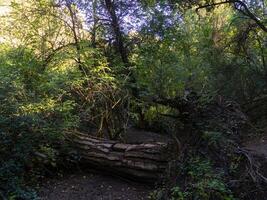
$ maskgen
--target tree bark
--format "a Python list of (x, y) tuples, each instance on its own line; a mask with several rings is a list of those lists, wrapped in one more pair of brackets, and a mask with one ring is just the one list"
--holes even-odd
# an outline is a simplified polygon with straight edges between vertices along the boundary
[(78, 22), (76, 14), (76, 11), (73, 10), (72, 5), (73, 4), (67, 3), (66, 6), (69, 11), (69, 12), (71, 19), (71, 30), (73, 34), (74, 44), (76, 49), (77, 55), (77, 59), (76, 61), (78, 65), (80, 71), (83, 73), (84, 71), (82, 66), (81, 57), (80, 53), (81, 53), (80, 41), (78, 36), (79, 34), (78, 35), (78, 30), (76, 30), (78, 25), (77, 24)]
[(97, 7), (97, 1), (95, 0), (93, 0), (92, 6), (93, 18), (93, 26), (91, 34), (92, 40), (91, 38), (92, 43), (92, 47), (95, 48), (96, 48), (96, 33), (97, 29), (98, 19), (96, 11)]
[(109, 0), (105, 0), (105, 6), (108, 12), (111, 19), (111, 25), (114, 33), (116, 46), (117, 51), (120, 55), (123, 62), (126, 67), (128, 67), (129, 63), (128, 57), (126, 49), (124, 45), (122, 33), (120, 27), (118, 18), (116, 14), (115, 6), (113, 1)]
[[(264, 22), (259, 19), (258, 17), (253, 14), (245, 3), (239, 0), (226, 0), (224, 1), (219, 2), (203, 5), (204, 6), (200, 6), (195, 10), (198, 11), (200, 9), (210, 7), (216, 6), (224, 4), (234, 4), (235, 9), (240, 12), (244, 15), (248, 17), (256, 23), (258, 27), (262, 29), (265, 32), (267, 32), (267, 28), (264, 23)], [(238, 8), (239, 5), (242, 8)]]
[(150, 143), (140, 144), (134, 144), (120, 143), (120, 142), (103, 139), (97, 139), (97, 138), (80, 133), (75, 133), (73, 140), (74, 147), (77, 149), (81, 157), (81, 163), (92, 165), (98, 168), (105, 169), (117, 173), (121, 175), (127, 175), (133, 178), (141, 178), (146, 181), (154, 180), (160, 178), (163, 173), (168, 169), (169, 163), (175, 156), (175, 151), (173, 146), (169, 144), (161, 142)]

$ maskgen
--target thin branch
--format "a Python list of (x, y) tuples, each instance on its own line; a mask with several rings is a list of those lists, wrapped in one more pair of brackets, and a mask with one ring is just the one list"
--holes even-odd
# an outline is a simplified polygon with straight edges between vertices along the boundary
[[(251, 12), (245, 3), (239, 0), (226, 0), (228, 1), (224, 1), (216, 3), (208, 4), (200, 6), (196, 9), (196, 11), (197, 13), (199, 9), (207, 8), (208, 7), (212, 7), (224, 4), (233, 4), (235, 5), (235, 9), (242, 13), (243, 15), (247, 16), (252, 20), (265, 32), (267, 32), (267, 27)], [(236, 4), (239, 4), (244, 10), (241, 9), (236, 6)]]
[(198, 7), (197, 9), (196, 7), (196, 12), (197, 12), (201, 9), (209, 7), (212, 7), (224, 4), (226, 4), (230, 3), (228, 4), (232, 3), (232, 0), (228, 0), (230, 1), (225, 1), (216, 3), (203, 5)]

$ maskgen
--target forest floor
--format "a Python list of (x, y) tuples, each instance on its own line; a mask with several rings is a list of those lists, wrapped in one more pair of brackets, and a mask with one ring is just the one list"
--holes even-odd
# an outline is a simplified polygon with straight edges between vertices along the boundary
[(245, 143), (246, 149), (247, 149), (253, 153), (254, 154), (264, 156), (266, 159), (267, 157), (267, 134), (265, 134), (265, 135), (259, 138), (254, 139), (249, 142)]
[[(39, 194), (42, 200), (148, 200), (149, 194), (153, 191), (153, 187), (148, 185), (137, 182), (126, 180), (122, 178), (117, 176), (113, 176), (94, 171), (95, 172), (81, 172), (68, 175), (64, 175), (60, 178), (54, 179), (48, 179), (42, 183)], [(250, 142), (244, 144), (249, 151), (253, 154), (264, 156), (267, 159), (267, 133), (264, 136), (250, 140)]]
[[(56, 179), (49, 179), (42, 183), (39, 194), (42, 200), (147, 200), (149, 195), (153, 191), (153, 187), (143, 183), (127, 180), (113, 174), (104, 174), (100, 172), (94, 171), (92, 172), (82, 172), (68, 175), (64, 175), (60, 178)], [(171, 138), (156, 133), (138, 130), (134, 129), (130, 129), (125, 136), (125, 142), (130, 143), (159, 142), (166, 142)]]
[(43, 183), (39, 193), (41, 200), (148, 200), (149, 193), (153, 191), (153, 187), (143, 184), (131, 181), (125, 180), (121, 178), (97, 173), (92, 173), (80, 172), (80, 173), (69, 175), (65, 175), (59, 179), (55, 179), (47, 180)]

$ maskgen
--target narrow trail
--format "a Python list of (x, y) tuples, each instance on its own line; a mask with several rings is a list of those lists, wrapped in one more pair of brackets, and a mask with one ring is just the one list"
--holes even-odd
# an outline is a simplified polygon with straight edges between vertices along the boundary
[(267, 159), (267, 134), (266, 134), (260, 138), (255, 139), (255, 140), (250, 142), (246, 144), (245, 143), (246, 148), (255, 154), (263, 156)]
[[(60, 178), (56, 179), (52, 179), (45, 181), (40, 189), (39, 195), (42, 200), (148, 200), (149, 194), (153, 191), (153, 187), (150, 185), (127, 180), (121, 178), (112, 174), (103, 174), (99, 171), (100, 172), (94, 171), (90, 172), (81, 172), (74, 174), (70, 175), (66, 175)], [(169, 140), (169, 137), (161, 135), (156, 133), (132, 129), (127, 132), (125, 136), (125, 141), (128, 143), (133, 143), (158, 142), (165, 142)]]
[(40, 189), (39, 193), (41, 200), (148, 200), (149, 193), (154, 190), (152, 187), (147, 185), (135, 182), (127, 181), (116, 177), (94, 173), (82, 173), (77, 174), (67, 175), (59, 179), (53, 179), (45, 181)]
[[(96, 172), (79, 172), (79, 173), (68, 175), (64, 175), (63, 177), (55, 179), (49, 179), (43, 182), (41, 187), (39, 193), (41, 200), (149, 200), (149, 194), (153, 191), (153, 187), (148, 185), (132, 181), (122, 179), (118, 177), (100, 173)], [(254, 154), (262, 156), (267, 159), (267, 137), (266, 135), (260, 138), (257, 138), (245, 144), (247, 150)]]

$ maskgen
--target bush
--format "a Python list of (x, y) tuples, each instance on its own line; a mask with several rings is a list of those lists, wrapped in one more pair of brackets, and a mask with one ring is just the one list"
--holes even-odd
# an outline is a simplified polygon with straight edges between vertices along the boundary
[(29, 185), (27, 183), (32, 177), (32, 166), (33, 162), (32, 157), (35, 147), (38, 143), (37, 140), (36, 135), (29, 133), (28, 127), (32, 126), (31, 122), (29, 119), (18, 117), (7, 119), (2, 119), (0, 123), (1, 124), (0, 137), (0, 190), (3, 198), (8, 197), (11, 199), (36, 199), (36, 194), (33, 190), (29, 189)]
[(225, 183), (223, 171), (216, 171), (216, 168), (213, 167), (210, 161), (203, 159), (199, 157), (194, 157), (196, 158), (192, 158), (180, 165), (179, 174), (177, 177), (178, 180), (175, 186), (170, 189), (160, 189), (155, 191), (151, 194), (150, 199), (155, 200), (163, 199), (180, 200), (194, 199), (195, 200), (214, 200), (212, 199), (221, 200), (233, 200), (235, 199)]

